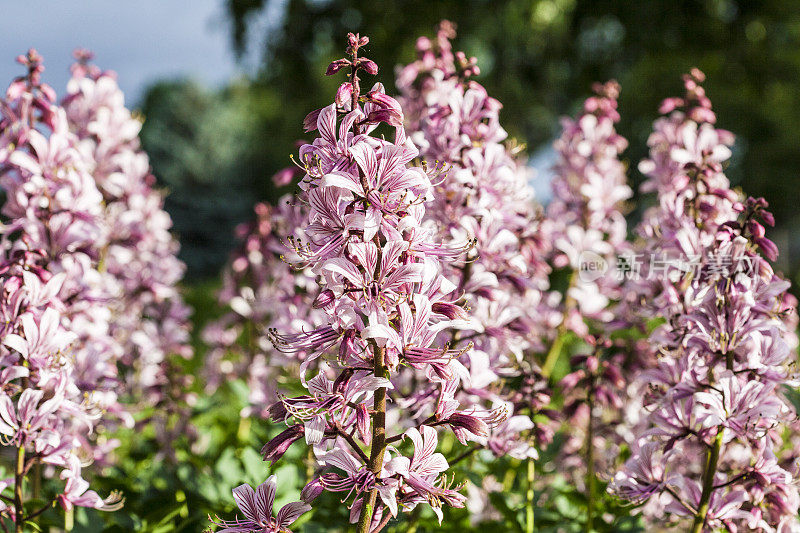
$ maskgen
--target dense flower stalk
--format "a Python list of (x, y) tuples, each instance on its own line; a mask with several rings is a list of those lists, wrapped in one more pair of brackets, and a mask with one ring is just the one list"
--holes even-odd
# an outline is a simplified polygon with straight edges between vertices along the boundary
[[(293, 442), (303, 438), (313, 447), (319, 466), (325, 470), (306, 487), (304, 500), (310, 501), (323, 491), (344, 492), (359, 532), (378, 531), (397, 514), (427, 502), (441, 518), (441, 505), (462, 506), (465, 499), (442, 475), (449, 467), (444, 455), (437, 453), (437, 428), (450, 428), (462, 442), (485, 438), (496, 414), (469, 408), (463, 411), (455, 397), (466, 371), (458, 360), (463, 351), (436, 344), (438, 333), (451, 325), (452, 320), (466, 315), (456, 302), (456, 286), (442, 275), (440, 256), (463, 253), (463, 249), (442, 246), (423, 225), (427, 202), (434, 198), (428, 170), (408, 165), (419, 153), (405, 135), (401, 106), (384, 92), (380, 83), (362, 95), (359, 73), (377, 73), (376, 64), (358, 54), (369, 39), (349, 34), (348, 57), (331, 63), (328, 74), (349, 68), (349, 81), (341, 85), (334, 103), (308, 115), (305, 129), (319, 132), (319, 137), (300, 148), (299, 160), (304, 169), (301, 198), (308, 206), (304, 240), (293, 239), (296, 267), (309, 269), (319, 278), (314, 305), (324, 312), (325, 323), (293, 335), (272, 329), (269, 336), (278, 351), (305, 354), (299, 369), (307, 395), (283, 399), (269, 409), (274, 419), (288, 422), (289, 428), (265, 445), (264, 459), (278, 460)], [(386, 421), (387, 402), (395, 403), (405, 396), (404, 384), (421, 380), (434, 384), (431, 395), (418, 405), (415, 413), (399, 423), (402, 431), (392, 435)], [(381, 124), (394, 129), (393, 142), (370, 134)], [(413, 446), (413, 454), (403, 453), (396, 445), (407, 438)]]
[(183, 302), (177, 287), (185, 268), (176, 255), (179, 245), (170, 232), (172, 221), (163, 208), (163, 194), (154, 188), (155, 178), (150, 172), (148, 157), (141, 149), (138, 136), (142, 123), (125, 107), (124, 96), (117, 83), (115, 73), (101, 70), (90, 63), (91, 53), (78, 49), (63, 104), (70, 127), (78, 140), (77, 148), (82, 152), (103, 199), (102, 216), (108, 231), (100, 259), (100, 268), (114, 279), (119, 286), (121, 296), (112, 303), (111, 334), (122, 348), (126, 390), (130, 398), (145, 405), (155, 407), (154, 416), (159, 426), (158, 435), (168, 443), (186, 428), (184, 423), (170, 429), (168, 421), (171, 414), (178, 421), (186, 419), (185, 407), (186, 391), (191, 383), (190, 377), (180, 371), (170, 356), (190, 357), (192, 352), (188, 342), (188, 308)]
[[(794, 383), (785, 317), (792, 312), (785, 306), (788, 283), (775, 274), (764, 256), (774, 260), (778, 250), (765, 236), (764, 226), (774, 222), (764, 200), (744, 199), (731, 189), (721, 167), (731, 154), (732, 134), (715, 128), (716, 117), (702, 87), (703, 74), (696, 70), (685, 77), (686, 97), (666, 100), (650, 140), (651, 157), (639, 167), (650, 177), (647, 187), (658, 192), (659, 205), (647, 214), (641, 228), (656, 259), (648, 265), (651, 303), (644, 311), (666, 319), (650, 336), (660, 355), (656, 367), (641, 374), (642, 390), (649, 389), (645, 402), (649, 414), (643, 422), (630, 459), (611, 485), (620, 496), (636, 502), (648, 502), (643, 511), (651, 520), (661, 522), (688, 519), (694, 532), (717, 530), (788, 531), (798, 528), (797, 513), (800, 502), (795, 477), (783, 450), (782, 431), (795, 417), (783, 393), (783, 386)], [(687, 462), (687, 456), (705, 459)]]
[(542, 302), (543, 291), (548, 288), (548, 266), (541, 260), (546, 254), (540, 219), (530, 184), (531, 172), (521, 154), (521, 148), (510, 141), (499, 120), (500, 103), (488, 95), (485, 88), (470, 78), (479, 73), (475, 58), (467, 58), (463, 52), (452, 52), (453, 25), (445, 20), (440, 25), (434, 42), (423, 36), (417, 42), (418, 59), (398, 71), (397, 80), (409, 135), (420, 149), (420, 156), (427, 162), (441, 164), (444, 177), (435, 184), (435, 198), (428, 206), (425, 219), (443, 243), (452, 246), (468, 241), (475, 243), (465, 255), (448, 257), (442, 262), (445, 276), (457, 284), (462, 300), (470, 306), (470, 318), (458, 324), (452, 340), (459, 346), (473, 344), (473, 349), (462, 360), (470, 374), (470, 382), (463, 392), (472, 402), (480, 401), (491, 407), (501, 405), (514, 415), (494, 429), (484, 444), (495, 454), (523, 458), (535, 457), (532, 414), (542, 407), (541, 397), (522, 398), (514, 393), (520, 381), (533, 381), (538, 368), (530, 354), (543, 348), (541, 340), (551, 325), (553, 302)]
[[(548, 225), (535, 201), (530, 181), (532, 172), (522, 154), (524, 147), (514, 144), (500, 124), (501, 103), (489, 96), (485, 88), (471, 78), (480, 73), (476, 60), (452, 49), (451, 39), (455, 36), (454, 26), (446, 20), (440, 24), (434, 41), (422, 36), (417, 42), (418, 60), (398, 70), (397, 82), (406, 116), (406, 126), (424, 161), (441, 166), (444, 177), (435, 184), (435, 200), (429, 204), (426, 218), (443, 243), (453, 244), (470, 240), (475, 244), (466, 254), (442, 261), (445, 274), (462, 292), (462, 300), (470, 306), (470, 318), (458, 324), (455, 332), (448, 332), (457, 347), (472, 343), (474, 348), (461, 359), (471, 376), (462, 393), (465, 401), (508, 410), (509, 419), (491, 430), (481, 444), (495, 455), (528, 460), (528, 528), (533, 528), (533, 460), (538, 455), (536, 447), (547, 445), (552, 436), (551, 424), (533, 424), (534, 415), (550, 415), (547, 385), (540, 374), (537, 354), (541, 353), (559, 318), (556, 311), (559, 295), (549, 291), (549, 267), (543, 260), (549, 253)], [(467, 488), (473, 495), (473, 505), (469, 506), (474, 522), (494, 513), (485, 488), (498, 486), (497, 481)], [(428, 393), (421, 387), (418, 396)]]
[[(554, 263), (556, 267), (569, 266), (574, 273), (566, 295), (564, 322), (567, 328), (582, 336), (587, 330), (583, 318), (608, 321), (612, 318), (608, 303), (619, 298), (621, 281), (615, 275), (616, 257), (626, 249), (627, 227), (623, 211), (623, 202), (633, 194), (626, 182), (625, 166), (619, 158), (629, 143), (614, 128), (620, 117), (616, 107), (620, 88), (614, 80), (605, 84), (596, 84), (594, 88), (595, 95), (585, 101), (582, 114), (575, 120), (568, 118), (562, 120), (563, 134), (553, 145), (559, 157), (552, 183), (553, 199), (548, 206), (548, 217), (553, 225), (552, 234), (555, 251)], [(593, 260), (605, 261), (607, 272), (586, 270), (586, 263)]]
[(89, 165), (77, 147), (77, 139), (70, 133), (65, 111), (55, 104), (55, 91), (41, 81), (41, 57), (33, 50), (17, 60), (28, 68), (28, 74), (14, 80), (1, 103), (2, 117), (0, 128), (0, 181), (7, 197), (2, 213), (8, 219), (2, 231), (2, 265), (0, 275), (3, 287), (2, 373), (0, 432), (4, 435), (3, 444), (17, 449), (14, 504), (2, 511), (14, 519), (18, 532), (26, 521), (43, 510), (25, 512), (23, 483), (34, 464), (44, 463), (62, 469), (60, 476), (65, 482), (64, 490), (54, 497), (66, 510), (78, 505), (114, 510), (120, 499), (115, 495), (105, 500), (89, 489), (81, 474), (82, 464), (91, 459), (102, 460), (114, 443), (92, 431), (105, 420), (129, 420), (117, 399), (119, 347), (110, 334), (108, 305), (118, 292), (113, 279), (96, 269), (102, 245), (107, 242), (107, 230), (102, 217), (102, 198), (89, 173)]

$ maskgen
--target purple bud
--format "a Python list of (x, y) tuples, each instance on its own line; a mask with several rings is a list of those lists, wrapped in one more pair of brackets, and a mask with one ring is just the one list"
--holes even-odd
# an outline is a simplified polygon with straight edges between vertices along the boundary
[(455, 413), (450, 416), (446, 422), (454, 428), (461, 428), (477, 436), (487, 436), (489, 431), (488, 425), (481, 419), (475, 416), (462, 413)]
[(333, 384), (333, 392), (336, 394), (344, 394), (345, 390), (351, 379), (355, 371), (351, 368), (345, 368), (337, 377)]
[(392, 110), (386, 109), (382, 109), (380, 110), (374, 111), (369, 114), (365, 120), (369, 123), (375, 123), (384, 122), (392, 126), (401, 126), (403, 122), (403, 115)]
[(766, 238), (761, 238), (754, 241), (759, 247), (765, 257), (771, 261), (775, 261), (778, 256), (778, 249), (776, 245), (770, 240)]
[(328, 76), (332, 75), (336, 73), (340, 70), (345, 67), (350, 66), (351, 62), (347, 59), (338, 59), (331, 62), (328, 67), (325, 74)]
[(371, 434), (369, 430), (369, 415), (366, 406), (363, 404), (359, 404), (356, 409), (356, 425), (359, 435), (364, 442), (369, 445), (371, 441)]
[(269, 461), (273, 463), (282, 457), (291, 445), (296, 441), (300, 439), (304, 436), (304, 426), (301, 424), (297, 424), (285, 430), (265, 444), (261, 451), (261, 455), (265, 461)]
[(748, 229), (754, 237), (759, 239), (765, 237), (765, 229), (760, 223), (755, 220), (749, 220), (748, 223)]
[(302, 489), (301, 494), (301, 500), (307, 503), (313, 502), (324, 490), (319, 478), (315, 478), (310, 482)]
[(269, 418), (276, 422), (281, 422), (285, 421), (288, 416), (288, 413), (282, 400), (274, 403), (268, 408)]
[(365, 70), (368, 74), (372, 75), (376, 75), (378, 72), (378, 67), (376, 63), (366, 58), (364, 58), (359, 60), (359, 66)]
[(321, 291), (315, 299), (312, 304), (315, 309), (318, 309), (326, 307), (334, 301), (335, 297), (333, 291), (329, 289), (324, 289), (326, 290)]
[(321, 109), (316, 110), (311, 112), (306, 116), (304, 120), (303, 127), (305, 132), (309, 132), (313, 131), (317, 129), (317, 123), (318, 119)]
[(433, 313), (442, 315), (446, 317), (450, 320), (453, 320), (459, 318), (466, 318), (466, 313), (463, 308), (455, 304), (447, 302), (437, 302), (432, 304), (432, 311)]

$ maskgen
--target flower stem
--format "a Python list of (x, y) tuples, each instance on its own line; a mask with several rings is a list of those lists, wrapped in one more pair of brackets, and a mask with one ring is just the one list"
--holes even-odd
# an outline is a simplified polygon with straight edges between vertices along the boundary
[(563, 343), (563, 332), (560, 326), (557, 330), (557, 336), (554, 340), (548, 353), (545, 361), (541, 369), (542, 376), (545, 378), (549, 378), (552, 372), (561, 350)]
[(23, 488), (25, 465), (25, 449), (24, 444), (19, 444), (17, 451), (17, 458), (15, 472), (14, 501), (15, 507), (15, 532), (20, 533), (23, 531), (24, 513)]
[(526, 526), (525, 533), (534, 533), (534, 492), (535, 470), (535, 462), (533, 458), (527, 458), (527, 480), (526, 503)]
[(451, 467), (460, 462), (466, 459), (480, 449), (480, 446), (474, 445), (449, 462), (449, 464)]
[(595, 462), (593, 442), (594, 433), (593, 420), (593, 415), (594, 405), (593, 400), (594, 392), (594, 379), (590, 377), (591, 383), (587, 397), (588, 417), (586, 437), (586, 463), (587, 469), (586, 473), (587, 511), (585, 529), (586, 533), (590, 533), (593, 529), (595, 486), (596, 477), (595, 472)]
[(706, 519), (709, 508), (710, 498), (714, 489), (713, 485), (721, 448), (724, 430), (719, 427), (716, 436), (712, 445), (707, 454), (706, 463), (703, 478), (703, 484), (700, 501), (691, 531), (693, 533), (701, 533), (705, 524)]
[(570, 289), (575, 285), (577, 278), (577, 272), (574, 270), (570, 277), (568, 287), (565, 294), (564, 309), (562, 317), (562, 321), (557, 328), (556, 332), (556, 336), (550, 349), (547, 354), (545, 361), (541, 368), (541, 373), (544, 378), (549, 379), (561, 352), (563, 344), (563, 338), (567, 331), (566, 321), (575, 304), (574, 299), (569, 294)]
[[(372, 419), (372, 433), (370, 455), (368, 467), (377, 477), (381, 472), (386, 445), (385, 421), (386, 411), (386, 387), (381, 387), (374, 392), (374, 411)], [(363, 503), (357, 526), (357, 533), (370, 533), (370, 528), (377, 498), (377, 488), (373, 488)], [(374, 376), (382, 378), (386, 377), (385, 356), (385, 348), (378, 347), (375, 342), (371, 341), (374, 363)]]

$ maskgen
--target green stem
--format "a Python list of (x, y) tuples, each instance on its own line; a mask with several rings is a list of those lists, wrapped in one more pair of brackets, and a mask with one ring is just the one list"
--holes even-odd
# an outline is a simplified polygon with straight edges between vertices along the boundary
[(593, 437), (594, 433), (593, 422), (593, 412), (594, 406), (593, 402), (594, 386), (594, 380), (592, 379), (587, 398), (588, 414), (588, 418), (586, 440), (586, 463), (587, 467), (586, 478), (587, 504), (587, 514), (585, 528), (586, 533), (590, 533), (593, 529), (595, 486), (596, 477), (595, 472), (595, 461), (593, 445)]
[(24, 513), (23, 490), (25, 462), (25, 448), (22, 443), (17, 450), (17, 456), (15, 472), (14, 498), (15, 502), (15, 532), (20, 533), (23, 531)]
[[(703, 483), (700, 501), (695, 516), (692, 528), (692, 533), (701, 533), (705, 525), (710, 502), (710, 498), (714, 490), (714, 479), (721, 450), (724, 431), (724, 427), (718, 427), (716, 435), (712, 444), (707, 453), (703, 477)], [(733, 353), (728, 351), (725, 355), (726, 361), (726, 368), (731, 371), (733, 367)], [(712, 373), (710, 376), (710, 384), (714, 381), (714, 377)]]
[(560, 354), (563, 343), (563, 329), (560, 325), (557, 331), (557, 336), (551, 346), (541, 370), (542, 375), (545, 379), (549, 378), (554, 368), (556, 362)]
[(557, 329), (557, 335), (547, 354), (545, 361), (541, 368), (541, 373), (544, 378), (548, 379), (550, 376), (560, 355), (563, 344), (563, 338), (566, 333), (566, 321), (570, 312), (576, 303), (573, 298), (569, 296), (569, 292), (576, 282), (577, 276), (577, 271), (573, 271), (570, 277), (568, 287), (565, 294), (564, 309), (562, 320)]
[(700, 501), (691, 531), (693, 533), (701, 533), (705, 524), (709, 508), (710, 498), (714, 489), (713, 484), (722, 445), (722, 439), (724, 432), (723, 428), (718, 428), (717, 434), (712, 445), (707, 454), (706, 463), (703, 478), (703, 484)]
[(528, 458), (527, 463), (527, 480), (526, 503), (526, 526), (525, 533), (534, 533), (534, 492), (535, 470), (535, 462), (533, 458)]

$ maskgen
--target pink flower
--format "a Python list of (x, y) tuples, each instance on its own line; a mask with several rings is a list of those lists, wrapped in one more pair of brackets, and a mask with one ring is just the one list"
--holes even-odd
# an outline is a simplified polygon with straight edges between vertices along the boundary
[(304, 501), (288, 503), (279, 510), (277, 515), (273, 515), (273, 506), (276, 494), (277, 479), (273, 474), (255, 490), (247, 484), (243, 484), (233, 489), (233, 495), (239, 509), (243, 514), (245, 518), (241, 520), (237, 519), (233, 521), (211, 521), (216, 525), (222, 527), (219, 533), (285, 533), (290, 531), (289, 526), (293, 523), (303, 514), (310, 510), (311, 506)]

